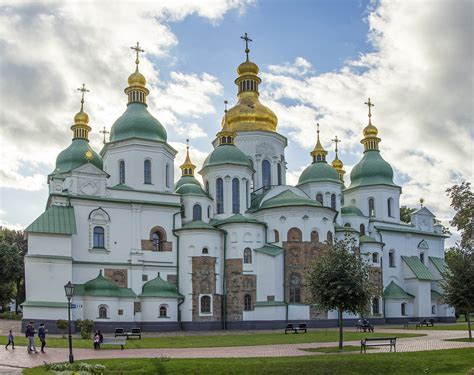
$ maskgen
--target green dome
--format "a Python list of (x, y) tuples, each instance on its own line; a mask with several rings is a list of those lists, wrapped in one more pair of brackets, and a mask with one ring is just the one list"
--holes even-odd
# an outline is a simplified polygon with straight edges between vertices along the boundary
[(177, 190), (176, 188), (175, 193), (183, 195), (195, 195), (206, 196), (206, 194), (201, 186), (199, 185), (194, 184), (190, 183), (188, 183), (181, 185)]
[(144, 284), (142, 290), (140, 297), (163, 297), (176, 298), (180, 297), (178, 292), (176, 286), (163, 280), (158, 273), (158, 275), (156, 278), (149, 281)]
[(193, 176), (183, 176), (176, 182), (174, 187), (175, 191), (181, 186), (185, 184), (193, 184), (198, 186), (201, 187), (201, 185), (197, 179)]
[(103, 170), (103, 163), (102, 159), (90, 146), (87, 140), (78, 138), (73, 140), (70, 145), (57, 156), (55, 169), (51, 174), (57, 174), (66, 173), (72, 170), (90, 162), (99, 169)]
[(341, 207), (341, 214), (344, 215), (345, 215), (364, 216), (361, 210), (355, 206), (353, 205), (348, 205), (350, 206), (345, 206)]
[(148, 111), (146, 105), (134, 102), (128, 104), (127, 109), (122, 116), (116, 120), (111, 129), (110, 138), (110, 142), (119, 141), (132, 138), (140, 138), (150, 140), (167, 142), (167, 134), (165, 129), (158, 120), (151, 115)]
[(113, 282), (102, 275), (102, 270), (100, 270), (98, 277), (89, 281), (82, 285), (75, 285), (74, 295), (83, 295), (91, 296), (114, 297), (127, 297), (131, 298), (136, 297), (134, 293), (131, 289), (127, 288), (120, 288)]
[(202, 169), (211, 166), (227, 164), (241, 165), (251, 168), (249, 160), (245, 154), (238, 148), (232, 144), (223, 144), (216, 147), (208, 156), (204, 161)]
[(102, 275), (102, 271), (101, 270), (98, 276), (98, 277), (89, 281), (84, 284), (84, 291), (114, 291), (118, 289), (118, 287), (115, 283), (108, 279), (107, 279)]
[(351, 172), (350, 179), (351, 177), (351, 184), (348, 189), (362, 186), (375, 185), (387, 185), (396, 186), (393, 182), (393, 170), (389, 163), (386, 162), (381, 156), (379, 151), (373, 150), (366, 152), (360, 162), (355, 165)]
[(325, 162), (314, 162), (305, 169), (300, 176), (298, 183), (298, 185), (305, 183), (312, 182), (319, 182), (328, 181), (332, 182), (341, 183), (339, 176), (336, 170), (331, 166)]

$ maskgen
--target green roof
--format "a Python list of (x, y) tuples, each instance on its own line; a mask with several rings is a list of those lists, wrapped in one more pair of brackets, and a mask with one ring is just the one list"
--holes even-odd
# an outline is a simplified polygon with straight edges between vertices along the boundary
[(188, 184), (192, 184), (197, 185), (201, 187), (201, 185), (199, 181), (193, 176), (183, 176), (175, 183), (174, 188), (175, 192), (181, 185)]
[(374, 238), (369, 236), (364, 235), (359, 237), (359, 242), (362, 243), (372, 243), (383, 244), (383, 243), (379, 241)]
[(308, 197), (303, 197), (293, 192), (293, 191), (289, 189), (282, 192), (275, 196), (263, 201), (261, 200), (257, 203), (252, 211), (263, 209), (277, 208), (284, 207), (302, 206), (323, 207), (317, 200), (312, 200)]
[(218, 230), (218, 229), (211, 225), (202, 221), (203, 220), (195, 220), (197, 221), (192, 221), (183, 225), (180, 229), (176, 229), (177, 231), (184, 230)]
[(365, 152), (363, 157), (353, 168), (350, 175), (351, 184), (348, 189), (352, 189), (357, 187), (377, 185), (388, 185), (398, 187), (393, 181), (393, 170), (389, 163), (386, 162), (381, 156), (379, 151), (375, 150)]
[(255, 307), (261, 307), (278, 306), (286, 306), (286, 303), (283, 301), (258, 301), (255, 303)]
[(76, 234), (76, 225), (74, 211), (74, 207), (55, 206), (51, 206), (24, 230), (27, 232), (32, 233), (41, 233), (62, 234), (67, 235)]
[(200, 184), (198, 185), (190, 183), (186, 183), (179, 186), (175, 191), (176, 194), (185, 195), (186, 195), (208, 196), (207, 195), (203, 189)]
[(238, 148), (232, 144), (221, 144), (214, 149), (208, 156), (205, 160), (202, 167), (201, 171), (208, 167), (218, 165), (224, 165), (228, 164), (245, 166), (251, 168), (250, 162), (246, 155)]
[(415, 229), (415, 227), (410, 225), (406, 225), (406, 228), (400, 227), (375, 226), (376, 229), (382, 231), (397, 232), (406, 233), (419, 234), (425, 236), (442, 237), (446, 238), (450, 237), (448, 235), (430, 232), (422, 231)]
[(74, 295), (108, 297), (131, 298), (136, 297), (136, 294), (129, 288), (123, 288), (119, 287), (113, 282), (102, 275), (102, 270), (100, 270), (98, 277), (87, 282), (83, 284), (75, 284)]
[(57, 302), (37, 301), (26, 301), (21, 304), (21, 306), (26, 307), (40, 307), (59, 308), (67, 308), (69, 303), (65, 302)]
[(255, 252), (259, 252), (267, 255), (275, 257), (275, 256), (279, 255), (285, 251), (281, 247), (270, 244), (265, 244), (265, 245), (259, 248), (254, 249)]
[(109, 189), (118, 190), (128, 191), (132, 191), (136, 189), (134, 189), (125, 184), (118, 184), (112, 187), (109, 187)]
[(415, 256), (402, 256), (403, 260), (415, 275), (417, 279), (422, 280), (436, 280), (432, 273), (431, 272), (421, 261), (419, 257)]
[(440, 300), (444, 298), (444, 296), (442, 294), (435, 290), (431, 290), (431, 300)]
[(161, 279), (159, 272), (157, 277), (147, 282), (143, 285), (142, 292), (138, 297), (152, 297), (173, 298), (178, 298), (183, 297), (178, 292), (176, 286), (162, 279)]
[(445, 273), (447, 271), (447, 267), (445, 262), (443, 258), (435, 257), (431, 257), (430, 255), (429, 259), (434, 265), (438, 272), (441, 274)]
[(236, 214), (234, 215), (229, 217), (225, 219), (213, 221), (211, 225), (218, 226), (226, 224), (241, 223), (242, 223), (263, 224), (265, 224), (264, 223), (252, 218), (246, 217), (240, 214)]
[(414, 296), (406, 292), (398, 285), (395, 282), (391, 281), (391, 282), (386, 288), (383, 293), (383, 297), (386, 299), (410, 299), (415, 298)]
[(133, 102), (135, 103), (129, 103), (125, 112), (116, 120), (111, 129), (110, 138), (110, 142), (122, 141), (127, 139), (138, 138), (156, 141), (166, 142), (167, 138), (167, 134), (165, 129), (158, 120), (149, 113), (145, 104)]
[(308, 166), (301, 174), (298, 181), (298, 186), (305, 183), (316, 182), (325, 182), (327, 181), (336, 183), (341, 184), (341, 181), (337, 172), (333, 167), (325, 162), (315, 162)]
[(353, 205), (347, 205), (349, 206), (345, 206), (341, 207), (341, 214), (345, 216), (360, 216), (364, 217), (364, 216), (361, 210), (357, 207)]
[(336, 223), (335, 226), (335, 231), (338, 232), (352, 232), (359, 233), (359, 231), (349, 226), (343, 226)]
[[(103, 163), (102, 158), (90, 147), (88, 140), (76, 138), (72, 140), (71, 144), (65, 149), (59, 153), (56, 159), (56, 165), (54, 170), (50, 175), (58, 175), (70, 172), (70, 171), (79, 167), (85, 164), (90, 163), (103, 171)], [(85, 156), (91, 154), (92, 158)]]

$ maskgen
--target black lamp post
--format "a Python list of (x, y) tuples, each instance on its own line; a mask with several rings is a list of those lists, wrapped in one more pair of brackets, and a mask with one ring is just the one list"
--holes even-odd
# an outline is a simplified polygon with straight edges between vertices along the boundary
[(71, 299), (74, 293), (74, 284), (72, 284), (70, 280), (64, 287), (66, 296), (68, 300), (68, 329), (69, 337), (68, 335), (69, 343), (69, 363), (73, 363), (74, 359), (72, 351), (72, 346), (71, 325)]

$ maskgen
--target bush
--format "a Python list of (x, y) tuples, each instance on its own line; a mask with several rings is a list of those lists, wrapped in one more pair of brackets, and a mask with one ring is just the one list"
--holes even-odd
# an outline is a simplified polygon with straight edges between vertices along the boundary
[(474, 367), (469, 370), (468, 371), (466, 374), (467, 375), (474, 375)]
[(68, 372), (66, 373), (73, 372), (78, 372), (81, 374), (104, 374), (107, 366), (96, 364), (91, 364), (80, 362), (75, 363), (71, 364), (66, 362), (64, 363), (49, 363), (45, 362), (44, 365), (45, 370), (49, 372), (50, 371), (55, 373)]
[(0, 313), (0, 317), (1, 319), (14, 320), (21, 320), (22, 318), (22, 314), (16, 314), (15, 312), (11, 311), (8, 311)]
[(81, 336), (84, 339), (90, 339), (93, 329), (94, 325), (94, 321), (92, 320), (80, 320), (80, 319), (76, 321), (76, 327), (79, 328)]
[(64, 320), (57, 320), (56, 323), (56, 325), (58, 329), (62, 334), (63, 338), (65, 338), (65, 331), (68, 327), (68, 321)]

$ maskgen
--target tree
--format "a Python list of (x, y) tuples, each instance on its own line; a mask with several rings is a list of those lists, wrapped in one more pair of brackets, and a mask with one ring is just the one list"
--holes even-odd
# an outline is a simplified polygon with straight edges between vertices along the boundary
[(16, 292), (16, 279), (23, 269), (21, 256), (17, 247), (15, 244), (12, 245), (2, 241), (0, 245), (0, 303), (4, 311), (9, 303), (10, 303)]
[(450, 249), (445, 259), (448, 269), (443, 274), (443, 279), (441, 282), (445, 295), (445, 302), (455, 308), (457, 312), (465, 315), (468, 326), (468, 331), (469, 339), (472, 340), (472, 336), (470, 316), (474, 311), (474, 253), (457, 245), (456, 247)]
[(325, 250), (312, 265), (308, 275), (308, 286), (313, 302), (325, 310), (337, 310), (339, 323), (339, 348), (342, 349), (343, 345), (343, 312), (349, 312), (355, 314), (362, 313), (367, 310), (373, 293), (370, 283), (369, 276), (369, 267), (367, 263), (361, 259), (359, 255), (352, 250), (353, 246), (352, 246), (350, 239), (336, 240), (333, 244), (329, 244)]
[(56, 323), (56, 325), (58, 329), (62, 333), (62, 337), (65, 338), (65, 331), (68, 327), (68, 321), (66, 320), (57, 320)]
[(471, 189), (471, 183), (463, 181), (460, 185), (455, 185), (446, 190), (448, 196), (451, 200), (451, 206), (454, 210), (455, 214), (450, 222), (451, 225), (461, 232), (461, 237), (460, 246), (464, 249), (472, 248), (472, 244), (471, 244), (473, 232), (474, 204), (474, 195)]
[(417, 210), (414, 208), (409, 208), (405, 206), (401, 206), (400, 209), (400, 221), (408, 223), (412, 222), (411, 221), (411, 214)]

